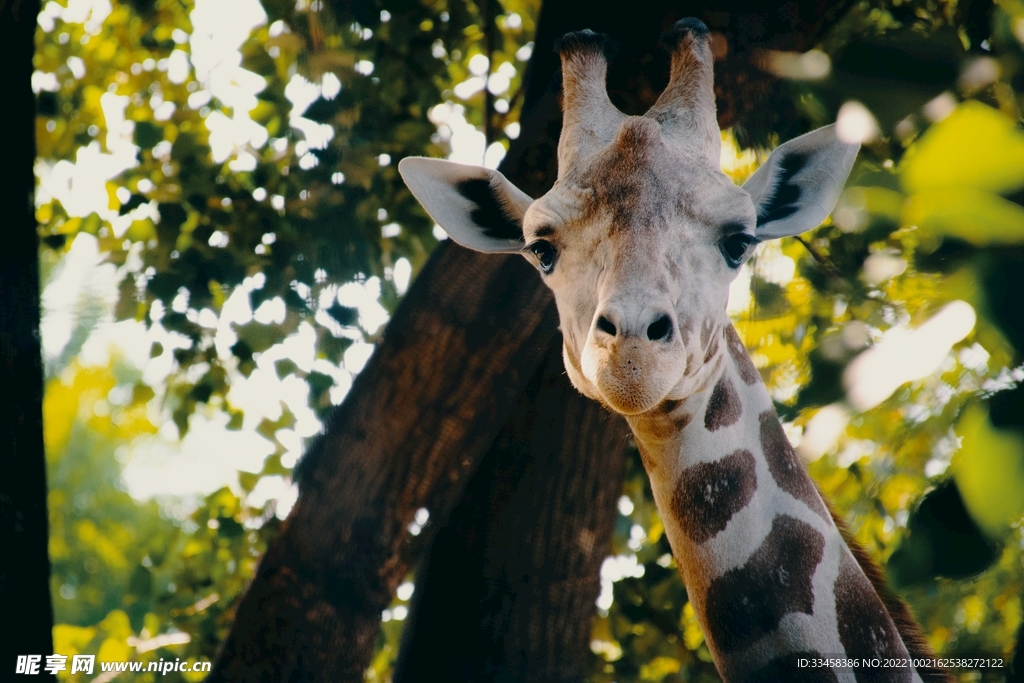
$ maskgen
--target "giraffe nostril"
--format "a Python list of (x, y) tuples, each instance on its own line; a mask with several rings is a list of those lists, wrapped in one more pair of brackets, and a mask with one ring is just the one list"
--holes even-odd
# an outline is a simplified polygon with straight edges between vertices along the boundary
[(598, 317), (596, 324), (598, 329), (613, 337), (617, 336), (617, 327), (603, 315)]
[(650, 324), (647, 330), (647, 338), (652, 341), (670, 341), (672, 334), (672, 323), (671, 318), (667, 315), (663, 314)]

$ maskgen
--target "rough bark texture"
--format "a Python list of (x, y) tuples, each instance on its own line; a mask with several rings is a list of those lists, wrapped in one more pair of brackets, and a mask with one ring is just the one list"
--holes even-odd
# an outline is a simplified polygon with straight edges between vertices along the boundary
[[(5, 164), (9, 170), (0, 186), (0, 205), (5, 207), (4, 249), (0, 253), (0, 385), (7, 387), (4, 409), (0, 411), (0, 457), (4, 458), (0, 480), (0, 595), (0, 613), (18, 620), (0, 641), (0, 670), (8, 677), (15, 671), (17, 655), (52, 655), (52, 607), (49, 588), (45, 470), (42, 430), (42, 377), (39, 336), (39, 292), (38, 243), (32, 198), (34, 182), (32, 171), (35, 153), (35, 102), (30, 84), (38, 2), (0, 0), (0, 62), (5, 66), (0, 74), (0, 91), (6, 93), (6, 124), (14, 133), (5, 140)], [(42, 673), (44, 679), (53, 680), (52, 676)]]
[[(391, 322), (382, 343), (318, 443), (299, 467), (300, 497), (285, 526), (265, 556), (209, 681), (299, 680), (360, 681), (372, 653), (381, 615), (398, 584), (424, 555), (440, 522), (447, 522), (422, 572), (414, 618), (408, 629), (399, 681), (442, 671), (444, 680), (577, 680), (583, 677), (600, 562), (608, 547), (622, 472), (623, 425), (576, 395), (557, 366), (557, 318), (551, 298), (532, 269), (519, 257), (483, 256), (446, 244), (432, 257)], [(611, 34), (622, 46), (608, 76), (612, 100), (627, 113), (643, 113), (667, 81), (668, 57), (656, 48), (658, 36), (680, 17), (701, 16), (732, 49), (716, 68), (722, 91), (734, 94), (720, 101), (719, 121), (729, 125), (762, 108), (772, 90), (752, 64), (754, 46), (806, 49), (850, 3), (792, 2), (763, 7), (758, 14), (729, 14), (727, 5), (706, 11), (707, 4), (656, 2), (625, 12), (617, 4), (590, 5), (584, 13), (574, 3), (552, 0), (544, 6), (528, 74), (521, 133), (501, 169), (529, 194), (543, 194), (555, 177), (555, 152), (560, 125), (557, 60), (550, 47), (563, 32), (588, 27)], [(430, 510), (432, 523), (415, 538), (406, 529), (420, 506)], [(469, 640), (452, 637), (440, 662), (430, 650), (456, 626)]]
[(406, 640), (394, 679), (397, 683), (422, 680), (425, 671), (436, 681), (535, 681), (548, 683), (579, 680), (586, 668), (591, 622), (599, 589), (599, 568), (608, 551), (621, 485), (628, 431), (624, 422), (580, 395), (567, 383), (558, 346), (553, 346), (544, 365), (535, 374), (446, 524), (437, 535), (424, 569), (418, 573), (412, 616), (405, 629)]

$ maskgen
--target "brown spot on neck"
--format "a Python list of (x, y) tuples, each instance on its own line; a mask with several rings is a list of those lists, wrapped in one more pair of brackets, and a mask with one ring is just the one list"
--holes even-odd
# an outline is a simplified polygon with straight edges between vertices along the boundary
[(824, 554), (825, 538), (809, 524), (785, 515), (774, 518), (770, 533), (742, 567), (730, 570), (710, 583), (706, 596), (705, 613), (709, 635), (718, 649), (724, 652), (733, 652), (748, 646), (776, 629), (783, 615), (795, 612), (812, 614), (814, 602), (812, 577)]
[(765, 459), (774, 480), (780, 488), (804, 503), (815, 512), (828, 521), (830, 516), (809, 476), (797, 457), (783, 430), (775, 411), (770, 409), (759, 414), (760, 428), (760, 439)]
[[(881, 600), (850, 554), (844, 552), (840, 562), (840, 570), (834, 586), (834, 592), (839, 635), (847, 656), (861, 658), (907, 658), (907, 652), (894, 625), (885, 609)], [(884, 669), (857, 669), (854, 674), (858, 683), (909, 682), (913, 677), (913, 670), (909, 667)]]
[(728, 375), (723, 373), (714, 387), (706, 408), (704, 424), (707, 430), (713, 432), (736, 423), (742, 414), (742, 405), (739, 396)]
[[(898, 631), (903, 642), (912, 658), (920, 659), (925, 662), (935, 661), (935, 655), (921, 628), (914, 619), (907, 604), (887, 586), (882, 571), (863, 547), (853, 538), (844, 521), (835, 511), (828, 501), (822, 498), (844, 542), (884, 605)], [(926, 683), (955, 683), (956, 679), (946, 671), (934, 667), (920, 666), (918, 672)]]
[(685, 469), (681, 474), (672, 498), (671, 509), (684, 533), (698, 544), (702, 544), (724, 530), (732, 517), (749, 503), (756, 489), (756, 461), (750, 451), (740, 449), (716, 462), (703, 462)]

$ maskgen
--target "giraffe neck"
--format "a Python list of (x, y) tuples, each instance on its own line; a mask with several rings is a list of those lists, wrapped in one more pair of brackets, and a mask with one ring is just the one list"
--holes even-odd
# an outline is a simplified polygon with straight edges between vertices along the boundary
[[(907, 650), (883, 603), (848, 548), (815, 487), (786, 438), (765, 387), (731, 324), (726, 320), (713, 334), (709, 348), (718, 348), (703, 366), (708, 372), (704, 388), (683, 401), (665, 401), (662, 410), (629, 419), (683, 580), (719, 671), (727, 681), (788, 680), (798, 657), (907, 657)], [(804, 671), (809, 680), (858, 681), (851, 671)], [(889, 669), (879, 680), (920, 681), (915, 671)]]

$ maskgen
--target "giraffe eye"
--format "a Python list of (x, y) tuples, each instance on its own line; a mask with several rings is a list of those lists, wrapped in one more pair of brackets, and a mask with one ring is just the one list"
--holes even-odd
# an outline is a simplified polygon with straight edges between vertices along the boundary
[(557, 251), (553, 245), (549, 242), (544, 240), (539, 240), (531, 244), (527, 247), (537, 258), (539, 266), (542, 272), (546, 274), (551, 272), (554, 267), (557, 255)]
[(728, 265), (732, 268), (736, 268), (741, 265), (751, 245), (756, 244), (759, 240), (755, 237), (746, 233), (734, 233), (723, 240), (720, 245), (720, 249)]

